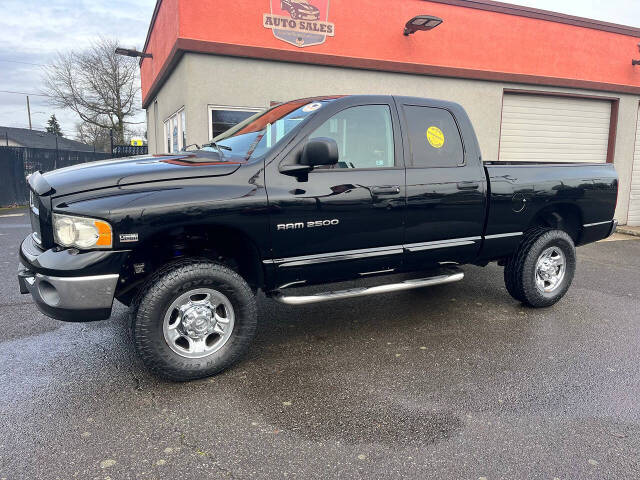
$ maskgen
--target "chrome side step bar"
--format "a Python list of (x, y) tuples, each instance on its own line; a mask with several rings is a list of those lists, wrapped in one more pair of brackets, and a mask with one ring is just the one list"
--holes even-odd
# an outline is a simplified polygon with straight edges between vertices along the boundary
[(424, 287), (460, 281), (464, 278), (464, 273), (460, 271), (456, 271), (449, 273), (427, 278), (406, 280), (401, 282), (370, 287), (364, 287), (335, 291), (323, 292), (311, 295), (301, 296), (284, 295), (280, 292), (275, 293), (272, 298), (282, 303), (293, 305), (301, 305), (339, 299), (387, 293)]

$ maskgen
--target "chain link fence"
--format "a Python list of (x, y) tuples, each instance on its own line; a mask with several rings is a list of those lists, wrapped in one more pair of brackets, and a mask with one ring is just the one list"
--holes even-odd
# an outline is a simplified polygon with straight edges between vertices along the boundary
[[(101, 152), (60, 150), (22, 147), (12, 147), (0, 146), (0, 207), (25, 204), (28, 202), (28, 191), (26, 183), (26, 176), (37, 171), (45, 172), (64, 167), (104, 159), (142, 154), (147, 153), (147, 147), (115, 146), (113, 154)], [(119, 147), (128, 147), (123, 149)]]
[(115, 145), (113, 148), (113, 153), (112, 157), (123, 157), (128, 156), (143, 155), (148, 153), (148, 146), (137, 145)]

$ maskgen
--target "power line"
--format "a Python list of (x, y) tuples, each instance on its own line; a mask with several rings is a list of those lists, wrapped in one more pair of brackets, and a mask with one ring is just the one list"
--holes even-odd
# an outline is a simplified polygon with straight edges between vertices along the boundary
[[(4, 115), (12, 115), (18, 113), (23, 113), (25, 109), (24, 110), (24, 107), (21, 108), (8, 111), (1, 111), (0, 113)], [(32, 112), (32, 115), (35, 115), (37, 113), (43, 113), (41, 112)]]
[(0, 59), (0, 62), (13, 63), (28, 65), (39, 66), (46, 66), (45, 64), (41, 64), (28, 62), (12, 60)]
[(0, 93), (17, 94), (22, 95), (41, 96), (47, 97), (51, 97), (51, 95), (44, 94), (40, 93), (33, 93), (16, 91), (2, 90), (0, 90)]

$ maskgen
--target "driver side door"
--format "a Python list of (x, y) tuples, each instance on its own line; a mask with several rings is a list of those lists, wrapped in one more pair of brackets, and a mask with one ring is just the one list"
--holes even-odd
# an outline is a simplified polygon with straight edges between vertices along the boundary
[[(276, 164), (268, 173), (267, 183), (270, 208), (270, 227), (273, 250), (272, 264), (279, 285), (295, 282), (300, 285), (338, 281), (394, 271), (401, 267), (404, 216), (405, 212), (405, 175), (401, 137), (395, 105), (386, 97), (380, 97), (380, 101), (364, 104), (343, 102), (336, 112), (322, 116), (311, 123), (299, 146), (316, 137), (334, 138), (338, 146), (339, 161), (337, 165), (316, 168), (310, 172), (306, 182), (279, 172)], [(293, 148), (288, 155), (298, 155), (301, 148)]]

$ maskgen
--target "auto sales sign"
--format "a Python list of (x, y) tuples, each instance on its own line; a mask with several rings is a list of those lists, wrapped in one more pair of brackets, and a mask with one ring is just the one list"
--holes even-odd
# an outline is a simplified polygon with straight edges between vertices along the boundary
[(334, 36), (335, 29), (334, 24), (328, 21), (329, 0), (270, 0), (271, 12), (263, 14), (263, 26), (272, 30), (275, 37), (298, 47), (304, 47), (324, 43), (327, 36)]

